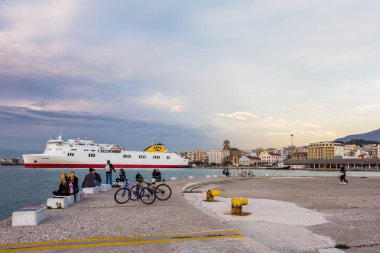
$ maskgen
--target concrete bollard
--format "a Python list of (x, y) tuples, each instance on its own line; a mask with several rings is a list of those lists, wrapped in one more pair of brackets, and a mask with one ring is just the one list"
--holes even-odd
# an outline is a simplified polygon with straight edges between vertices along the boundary
[(100, 187), (86, 187), (88, 188), (84, 188), (82, 189), (85, 194), (95, 194), (99, 193)]
[(217, 178), (219, 176), (217, 175), (213, 175), (213, 178)]
[(206, 178), (211, 178), (211, 176), (210, 175), (206, 175)]
[(231, 213), (232, 215), (241, 216), (242, 214), (242, 206), (248, 204), (248, 199), (246, 198), (238, 198), (234, 197), (236, 198), (231, 198)]
[(69, 196), (54, 196), (56, 197), (48, 198), (47, 201), (47, 208), (56, 209), (67, 208), (69, 205), (70, 200)]
[(194, 179), (194, 177), (192, 176), (187, 177), (190, 179)]
[(37, 225), (41, 222), (47, 218), (48, 214), (47, 207), (43, 204), (44, 205), (34, 206), (27, 206), (23, 208), (12, 213), (12, 226), (20, 226)]
[(222, 193), (222, 191), (218, 190), (208, 190), (206, 194), (206, 201), (211, 202), (215, 201), (214, 200), (214, 196), (220, 196)]
[(271, 175), (267, 173), (266, 172), (265, 177), (269, 177)]
[(177, 177), (171, 177), (171, 181), (173, 181), (177, 180)]
[(74, 195), (69, 195), (71, 196), (65, 196), (67, 199), (68, 205), (70, 205), (74, 204)]
[(111, 190), (111, 185), (109, 184), (102, 184), (99, 189), (101, 192), (105, 192)]

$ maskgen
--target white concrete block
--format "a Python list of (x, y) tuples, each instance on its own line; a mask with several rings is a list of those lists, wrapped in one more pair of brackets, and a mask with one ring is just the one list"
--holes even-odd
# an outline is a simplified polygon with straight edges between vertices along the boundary
[(265, 177), (269, 177), (271, 175), (267, 173), (266, 172)]
[(69, 200), (69, 196), (54, 196), (56, 197), (48, 198), (47, 201), (47, 207), (50, 208), (54, 209), (63, 208), (67, 208), (69, 204), (70, 198)]
[(192, 176), (187, 177), (190, 179), (194, 179), (194, 177)]
[(171, 181), (173, 181), (177, 180), (177, 177), (171, 177)]
[(12, 226), (20, 226), (37, 225), (41, 222), (47, 218), (48, 214), (46, 205), (40, 205), (38, 206), (27, 206), (23, 208), (12, 213)]
[(219, 176), (217, 175), (213, 175), (213, 178), (217, 178)]
[(86, 187), (88, 188), (84, 188), (82, 189), (85, 194), (98, 194), (100, 189), (100, 187)]
[(74, 195), (69, 195), (71, 196), (64, 196), (66, 197), (68, 201), (68, 205), (70, 205), (74, 204)]
[(85, 197), (85, 195), (83, 191), (79, 191), (76, 195), (75, 203), (76, 202), (78, 202), (82, 201)]
[(101, 192), (105, 192), (111, 190), (112, 188), (110, 184), (102, 184), (99, 189)]
[(211, 178), (211, 176), (210, 175), (206, 175), (206, 178)]

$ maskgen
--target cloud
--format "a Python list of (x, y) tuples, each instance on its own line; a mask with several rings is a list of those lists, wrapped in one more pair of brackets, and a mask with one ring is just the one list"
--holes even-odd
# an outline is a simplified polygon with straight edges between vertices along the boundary
[(172, 106), (170, 111), (173, 112), (180, 113), (184, 111), (184, 109), (182, 105), (174, 105)]
[(319, 124), (314, 124), (301, 121), (295, 121), (295, 124), (301, 125), (309, 128), (320, 128), (323, 126)]
[(248, 112), (236, 112), (229, 114), (219, 113), (215, 113), (214, 115), (222, 117), (226, 117), (227, 118), (240, 120), (245, 121), (254, 118), (259, 118), (256, 115)]

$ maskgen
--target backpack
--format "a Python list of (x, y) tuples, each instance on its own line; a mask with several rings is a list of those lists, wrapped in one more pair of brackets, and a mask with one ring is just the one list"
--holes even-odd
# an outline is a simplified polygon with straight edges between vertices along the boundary
[(105, 165), (104, 169), (106, 173), (112, 172), (111, 171), (111, 169), (109, 164)]

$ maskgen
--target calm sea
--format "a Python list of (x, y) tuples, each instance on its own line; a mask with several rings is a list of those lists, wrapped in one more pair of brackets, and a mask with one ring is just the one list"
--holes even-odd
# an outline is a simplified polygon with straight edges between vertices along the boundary
[[(71, 169), (26, 169), (22, 166), (0, 166), (0, 178), (2, 182), (0, 184), (0, 220), (11, 216), (13, 211), (28, 205), (37, 205), (45, 202), (48, 197), (52, 195), (52, 191), (57, 190), (59, 182), (59, 176), (62, 171), (69, 173)], [(222, 169), (160, 169), (163, 178), (168, 179), (175, 177), (182, 179), (188, 178), (188, 176), (201, 177), (206, 177), (206, 175), (221, 174)], [(263, 176), (266, 174), (274, 175), (275, 174), (285, 176), (338, 176), (339, 172), (320, 171), (322, 172), (298, 170), (268, 170), (254, 169), (255, 176)], [(137, 171), (146, 179), (151, 179), (152, 169), (127, 169), (126, 172), (128, 178), (133, 182)], [(380, 172), (348, 172), (348, 177), (353, 176), (359, 177), (366, 176), (380, 176)], [(88, 170), (86, 169), (75, 169), (80, 185)], [(102, 177), (103, 183), (105, 180), (105, 175), (103, 169), (97, 170)], [(113, 181), (117, 175), (113, 174)]]

